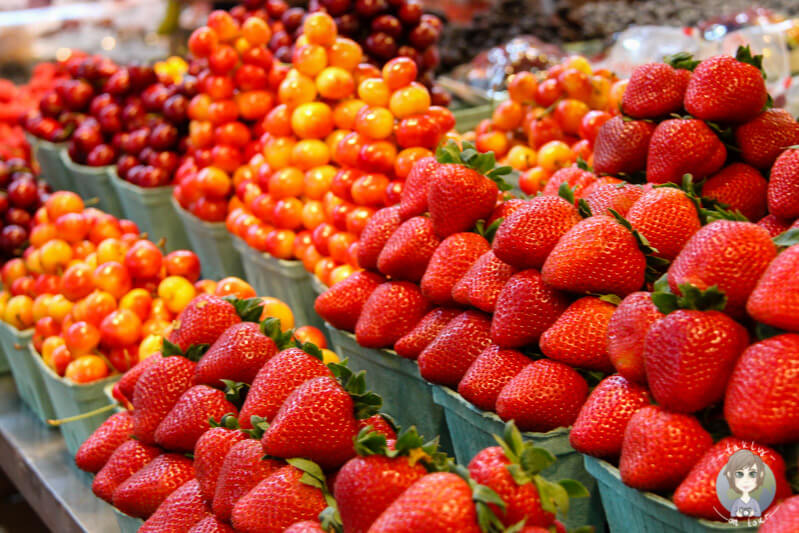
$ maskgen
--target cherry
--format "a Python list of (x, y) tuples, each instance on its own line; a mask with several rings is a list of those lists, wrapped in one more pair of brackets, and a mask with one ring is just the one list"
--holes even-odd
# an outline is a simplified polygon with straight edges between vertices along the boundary
[(99, 144), (90, 151), (86, 159), (87, 164), (90, 166), (104, 166), (113, 164), (116, 158), (116, 153), (110, 145), (106, 144)]
[(38, 190), (35, 180), (24, 178), (12, 181), (8, 188), (8, 199), (13, 206), (24, 209), (34, 207), (38, 201)]

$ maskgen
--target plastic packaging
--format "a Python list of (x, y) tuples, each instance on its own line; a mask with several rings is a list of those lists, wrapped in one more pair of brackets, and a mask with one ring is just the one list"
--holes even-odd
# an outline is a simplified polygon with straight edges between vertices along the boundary
[(144, 521), (138, 518), (132, 517), (113, 507), (115, 513), (118, 525), (121, 533), (136, 533), (143, 524)]
[(31, 147), (33, 157), (38, 163), (41, 169), (41, 176), (50, 185), (53, 190), (75, 190), (74, 185), (61, 159), (60, 153), (65, 149), (66, 143), (53, 143), (36, 137), (26, 132), (26, 137)]
[(32, 329), (21, 332), (6, 323), (0, 323), (0, 345), (6, 356), (19, 395), (22, 400), (34, 413), (41, 422), (46, 424), (46, 420), (54, 418), (55, 412), (42, 375), (28, 348), (33, 333)]

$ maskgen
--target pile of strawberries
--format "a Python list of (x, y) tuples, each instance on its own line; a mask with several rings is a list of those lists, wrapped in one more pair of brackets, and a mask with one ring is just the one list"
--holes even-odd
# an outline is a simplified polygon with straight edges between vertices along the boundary
[(355, 374), (345, 365), (327, 362), (315, 344), (297, 342), (293, 331), (281, 331), (279, 319), (269, 318), (258, 324), (263, 312), (261, 301), (201, 295), (185, 308), (161, 350), (125, 374), (115, 387), (113, 395), (133, 409), (113, 415), (80, 447), (75, 459), (79, 468), (95, 474), (92, 492), (128, 515), (147, 519), (140, 532), (240, 532), (257, 533), (345, 531), (349, 532), (428, 531), (491, 532), (518, 524), (517, 531), (534, 532), (562, 527), (555, 519), (555, 512), (568, 510), (568, 498), (588, 496), (584, 488), (574, 481), (548, 482), (537, 474), (554, 463), (554, 456), (523, 441), (516, 427), (509, 423), (500, 445), (485, 449), (464, 470), (437, 449), (437, 439), (426, 443), (413, 427), (398, 432), (391, 420), (378, 413), (383, 400), (366, 389), (364, 373)]
[[(422, 378), (455, 389), (475, 406), (516, 422), (521, 430), (541, 432), (571, 426), (571, 444), (580, 452), (619, 462), (623, 482), (638, 489), (670, 493), (682, 513), (713, 520), (726, 518), (715, 491), (715, 477), (732, 453), (744, 447), (756, 452), (772, 470), (777, 482), (776, 503), (792, 494), (786, 475), (787, 447), (799, 442), (799, 248), (792, 225), (799, 214), (799, 149), (785, 147), (799, 142), (799, 124), (784, 110), (770, 108), (759, 58), (743, 47), (736, 58), (721, 55), (697, 63), (682, 54), (670, 63), (647, 64), (635, 69), (622, 100), (623, 116), (611, 118), (598, 130), (593, 169), (580, 165), (555, 171), (541, 194), (529, 200), (507, 199), (494, 181), (508, 170), (467, 144), (440, 148), (436, 158), (421, 159), (409, 174), (399, 205), (376, 212), (361, 234), (358, 260), (363, 269), (317, 298), (316, 311), (334, 327), (354, 332), (361, 346), (394, 349), (399, 356), (417, 360)], [(799, 500), (785, 505), (783, 531), (791, 530), (788, 507)]]

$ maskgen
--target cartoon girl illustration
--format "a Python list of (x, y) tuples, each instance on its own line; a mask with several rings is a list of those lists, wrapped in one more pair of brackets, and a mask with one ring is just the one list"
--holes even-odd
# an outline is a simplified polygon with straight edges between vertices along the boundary
[(761, 517), (761, 511), (758, 501), (750, 495), (763, 485), (766, 473), (766, 467), (761, 458), (747, 449), (741, 449), (734, 453), (729, 459), (722, 474), (726, 477), (730, 488), (740, 496), (734, 501), (730, 510), (731, 517), (738, 518)]

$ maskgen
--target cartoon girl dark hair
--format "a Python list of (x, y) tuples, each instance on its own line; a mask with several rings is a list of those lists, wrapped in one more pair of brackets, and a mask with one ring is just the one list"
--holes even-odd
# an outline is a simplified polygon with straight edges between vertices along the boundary
[(761, 510), (758, 501), (750, 495), (763, 485), (766, 472), (765, 464), (759, 456), (746, 449), (741, 449), (734, 453), (728, 461), (723, 472), (732, 490), (741, 496), (733, 502), (730, 512), (731, 517), (736, 518), (761, 517)]

